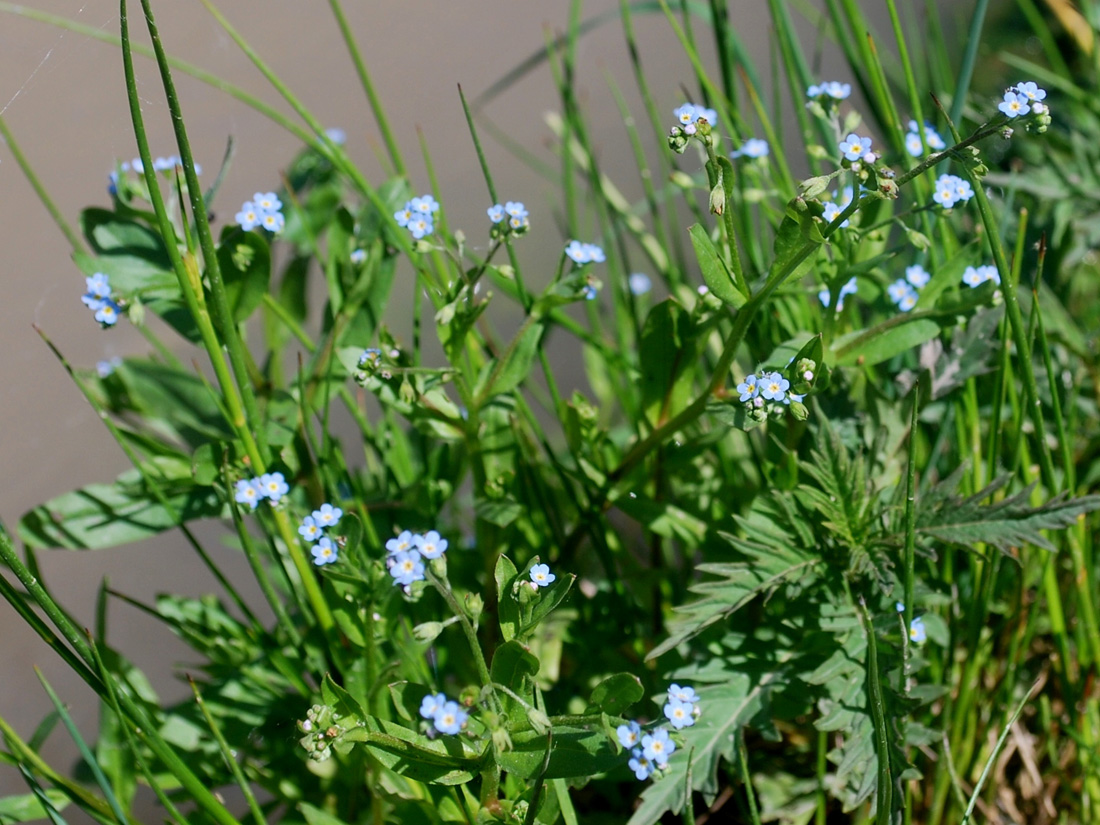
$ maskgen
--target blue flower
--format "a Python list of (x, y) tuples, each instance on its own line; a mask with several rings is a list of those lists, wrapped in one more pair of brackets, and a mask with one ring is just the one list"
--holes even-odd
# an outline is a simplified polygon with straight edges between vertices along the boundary
[(356, 364), (360, 369), (373, 368), (377, 367), (381, 360), (382, 355), (380, 349), (376, 348), (366, 348), (360, 356)]
[(253, 511), (263, 496), (258, 479), (242, 480), (236, 482), (235, 502), (242, 504), (248, 504)]
[(642, 748), (634, 748), (632, 751), (632, 757), (628, 763), (629, 768), (633, 771), (636, 777), (639, 781), (643, 781), (649, 778), (656, 771), (656, 766), (653, 761), (646, 757)]
[(427, 719), (433, 719), (436, 714), (448, 701), (446, 696), (442, 693), (432, 695), (428, 695), (423, 698), (419, 711), (422, 718)]
[(961, 201), (965, 202), (974, 196), (970, 182), (957, 176), (949, 174), (944, 174), (939, 177), (936, 182), (933, 200), (947, 209), (953, 208), (955, 204)]
[(405, 530), (396, 537), (387, 541), (385, 546), (388, 555), (394, 555), (408, 551), (415, 547), (416, 541), (420, 536), (414, 535), (411, 531)]
[(666, 765), (670, 756), (676, 749), (675, 743), (670, 739), (668, 730), (662, 727), (655, 730), (653, 734), (645, 735), (642, 739), (642, 748), (644, 757), (660, 766)]
[(280, 498), (289, 491), (289, 487), (285, 480), (284, 475), (280, 472), (263, 474), (259, 480), (260, 491), (262, 495), (267, 498), (274, 504), (278, 502)]
[(339, 508), (335, 507), (328, 503), (324, 503), (319, 509), (312, 512), (312, 519), (319, 527), (324, 528), (335, 526), (343, 515), (343, 511)]
[(517, 218), (523, 218), (528, 216), (528, 212), (522, 202), (507, 201), (504, 206), (504, 210), (510, 217)]
[(261, 215), (261, 226), (266, 230), (274, 234), (280, 233), (285, 227), (285, 216), (280, 212), (267, 212)]
[(789, 381), (777, 372), (772, 372), (762, 379), (762, 386), (761, 393), (762, 397), (768, 400), (778, 401), (782, 401), (786, 391), (790, 386)]
[(919, 263), (906, 268), (905, 273), (905, 278), (911, 285), (917, 289), (921, 289), (928, 284), (931, 279), (931, 275)]
[(419, 212), (413, 214), (406, 225), (413, 237), (419, 240), (434, 231), (434, 225), (426, 213)]
[(906, 296), (915, 291), (913, 286), (906, 279), (897, 279), (887, 287), (887, 293), (891, 301), (898, 305), (902, 300)]
[(279, 211), (283, 205), (281, 201), (274, 192), (268, 192), (264, 193), (256, 192), (253, 197), (253, 202), (257, 210), (262, 213), (275, 212)]
[[(906, 149), (911, 156), (920, 157), (924, 151), (916, 120), (909, 120), (909, 131), (906, 135), (905, 142)], [(937, 151), (946, 148), (943, 140), (933, 127), (926, 123), (924, 127), (924, 141), (930, 150)]]
[(916, 305), (919, 299), (919, 296), (916, 290), (911, 290), (897, 302), (898, 309), (902, 312), (907, 312), (913, 309)]
[[(837, 313), (843, 310), (845, 296), (851, 294), (855, 294), (857, 290), (856, 278), (853, 276), (840, 288), (837, 304)], [(818, 296), (823, 306), (830, 307), (830, 293), (827, 287), (818, 292)]]
[(807, 90), (807, 97), (812, 98), (820, 98), (827, 97), (837, 101), (845, 99), (849, 97), (851, 92), (851, 85), (847, 83), (842, 83), (835, 81), (830, 81), (817, 85), (812, 85)]
[(628, 287), (631, 293), (636, 296), (640, 296), (649, 292), (652, 287), (651, 280), (645, 273), (635, 272), (628, 277)]
[(94, 315), (95, 320), (105, 327), (112, 326), (117, 323), (119, 316), (120, 308), (115, 302), (110, 299), (104, 299)]
[(663, 713), (675, 729), (679, 730), (683, 728), (692, 726), (695, 722), (695, 718), (694, 714), (695, 708), (694, 704), (688, 703), (675, 698), (671, 698), (664, 706)]
[(298, 527), (298, 532), (306, 541), (311, 542), (315, 541), (323, 536), (322, 528), (312, 516), (308, 516), (303, 519), (302, 524)]
[(413, 217), (414, 211), (410, 202), (406, 203), (404, 207), (394, 213), (394, 218), (398, 225), (405, 228)]
[(565, 254), (577, 264), (583, 264), (591, 262), (601, 263), (606, 260), (605, 254), (601, 247), (594, 244), (585, 243), (575, 240), (571, 240), (565, 249)]
[(975, 288), (988, 281), (993, 281), (1000, 285), (1000, 279), (999, 274), (995, 266), (989, 265), (984, 265), (976, 268), (972, 266), (968, 266), (964, 272), (962, 279), (964, 283), (973, 288)]
[(106, 378), (113, 374), (116, 368), (122, 364), (122, 358), (117, 356), (106, 360), (97, 361), (96, 368), (98, 377), (102, 379)]
[(641, 727), (637, 721), (631, 721), (626, 724), (620, 725), (616, 728), (616, 733), (619, 743), (625, 748), (632, 748), (637, 745), (641, 736)]
[(693, 687), (687, 686), (682, 686), (674, 683), (669, 686), (668, 696), (682, 702), (691, 704), (698, 703), (700, 699)]
[(358, 248), (351, 252), (349, 259), (352, 264), (359, 265), (363, 264), (367, 258), (367, 251), (361, 248)]
[[(831, 201), (823, 204), (823, 211), (822, 218), (828, 223), (832, 223), (840, 214), (844, 210), (836, 203)], [(850, 219), (846, 219), (841, 223), (839, 228), (845, 228), (850, 224)]]
[(1006, 115), (1010, 119), (1030, 113), (1031, 106), (1029, 97), (1025, 94), (1020, 94), (1010, 89), (1004, 93), (1003, 101), (998, 106), (999, 110)]
[(758, 395), (759, 391), (755, 374), (749, 374), (742, 383), (738, 384), (736, 388), (740, 395), (739, 401), (745, 402), (750, 400)]
[(909, 634), (911, 641), (918, 645), (923, 644), (926, 640), (926, 630), (921, 617), (917, 617), (912, 620), (909, 630)]
[(755, 138), (750, 138), (744, 141), (740, 149), (730, 153), (730, 157), (734, 159), (742, 157), (754, 158), (752, 159), (767, 157), (770, 152), (770, 147), (766, 140)]
[(495, 224), (502, 222), (505, 217), (504, 207), (500, 204), (494, 204), (492, 207), (488, 208), (487, 213), (491, 222)]
[(403, 552), (399, 552), (393, 555), (391, 559), (392, 564), (389, 569), (390, 575), (394, 578), (396, 583), (406, 586), (410, 585), (414, 582), (425, 579), (424, 567), (420, 555), (415, 549)]
[(594, 284), (588, 284), (582, 289), (582, 293), (585, 299), (590, 301), (595, 300), (598, 296), (598, 291)]
[(337, 145), (344, 145), (347, 139), (345, 131), (337, 127), (333, 127), (325, 130), (324, 135), (333, 143)]
[(430, 216), (440, 210), (440, 205), (430, 193), (419, 197), (415, 197), (409, 201), (409, 206), (412, 211), (422, 213), (420, 214)]
[(1046, 96), (1046, 91), (1037, 86), (1035, 82), (1029, 81), (1018, 83), (1015, 88), (1017, 94), (1025, 96), (1029, 101), (1036, 102), (1044, 100)]
[(317, 566), (321, 566), (335, 562), (338, 558), (338, 550), (329, 537), (322, 537), (311, 549), (311, 553), (313, 557), (313, 563)]
[(449, 546), (447, 540), (441, 538), (439, 533), (433, 530), (424, 535), (415, 536), (413, 540), (415, 547), (422, 557), (426, 559), (433, 559), (440, 558)]
[(895, 606), (897, 612), (902, 614), (905, 610), (905, 606), (902, 602), (898, 601)]
[(447, 734), (458, 734), (468, 719), (468, 713), (461, 708), (456, 701), (448, 701), (442, 707), (438, 708), (433, 718), (433, 724), (440, 733)]
[(850, 161), (857, 161), (864, 157), (870, 150), (872, 140), (868, 137), (862, 137), (854, 133), (851, 133), (838, 145), (845, 158)]
[(531, 581), (536, 588), (547, 587), (556, 580), (556, 575), (550, 572), (548, 564), (536, 564), (530, 569), (529, 574)]
[(689, 103), (684, 103), (674, 111), (674, 115), (682, 126), (694, 125), (700, 118), (706, 119), (711, 126), (717, 125), (718, 118), (715, 110), (699, 106)]
[(86, 293), (81, 296), (81, 300), (89, 309), (98, 310), (112, 296), (112, 290), (109, 284), (109, 279), (106, 274), (98, 272), (86, 278)]
[(253, 201), (247, 201), (242, 206), (241, 211), (236, 214), (235, 220), (240, 226), (242, 230), (249, 231), (261, 225), (261, 221), (262, 215), (256, 207)]

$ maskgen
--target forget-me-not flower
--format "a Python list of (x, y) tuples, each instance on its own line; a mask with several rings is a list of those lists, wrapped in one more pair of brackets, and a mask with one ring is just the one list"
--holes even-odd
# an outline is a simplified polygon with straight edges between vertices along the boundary
[(870, 150), (872, 140), (868, 137), (861, 137), (855, 133), (851, 133), (838, 145), (845, 158), (850, 161), (857, 161), (864, 157)]
[(656, 771), (656, 766), (652, 760), (646, 757), (642, 748), (638, 747), (632, 750), (632, 758), (628, 761), (628, 766), (634, 773), (638, 780), (643, 781), (649, 778)]
[(669, 758), (676, 749), (676, 744), (669, 737), (669, 733), (666, 728), (660, 727), (651, 734), (643, 736), (642, 741), (643, 756), (661, 766), (667, 764)]
[(818, 85), (811, 85), (807, 90), (807, 97), (812, 98), (822, 98), (826, 97), (837, 101), (845, 99), (849, 97), (851, 92), (851, 85), (847, 83), (843, 83), (836, 81), (829, 81)]
[(116, 368), (122, 364), (122, 357), (115, 356), (109, 359), (97, 361), (96, 368), (98, 377), (102, 379), (106, 378), (113, 374)]
[(674, 683), (669, 686), (668, 695), (670, 698), (674, 698), (682, 702), (693, 704), (699, 702), (699, 697), (694, 689), (689, 686), (682, 686)]
[(335, 562), (338, 558), (338, 549), (329, 537), (322, 537), (311, 549), (311, 553), (313, 557), (313, 563), (317, 566), (321, 566)]
[(529, 574), (532, 583), (536, 588), (547, 587), (556, 580), (556, 575), (550, 572), (548, 564), (536, 564), (530, 569)]
[(274, 504), (278, 502), (280, 498), (289, 491), (289, 487), (285, 480), (284, 475), (280, 472), (262, 474), (259, 480), (259, 484), (262, 495), (267, 498)]
[(433, 724), (440, 733), (447, 734), (458, 734), (468, 718), (468, 713), (461, 708), (456, 701), (448, 701), (438, 709), (433, 717)]
[(743, 142), (741, 148), (730, 153), (730, 157), (733, 159), (744, 157), (753, 159), (767, 157), (771, 151), (767, 141), (759, 138), (749, 138)]
[(419, 553), (414, 549), (394, 554), (392, 558), (392, 564), (389, 569), (390, 575), (394, 578), (396, 583), (406, 586), (425, 578), (424, 567)]
[(916, 289), (921, 289), (928, 284), (931, 279), (931, 275), (919, 264), (915, 264), (907, 267), (905, 271), (905, 279)]
[[(920, 157), (924, 151), (916, 120), (909, 120), (909, 131), (904, 139), (907, 152), (914, 157)], [(926, 123), (924, 127), (924, 141), (930, 150), (937, 151), (944, 149), (945, 144), (942, 138), (932, 126)]]
[[(855, 276), (853, 276), (841, 287), (837, 301), (837, 306), (836, 311), (839, 312), (843, 310), (844, 300), (847, 295), (855, 294), (857, 290), (857, 285)], [(830, 307), (830, 293), (828, 287), (819, 291), (818, 296), (823, 306)]]
[(600, 263), (605, 261), (606, 259), (603, 249), (595, 244), (585, 243), (575, 240), (571, 240), (565, 248), (565, 254), (577, 264), (581, 265), (592, 262)]
[(992, 281), (1000, 285), (1000, 276), (995, 266), (989, 265), (984, 265), (978, 267), (968, 266), (964, 272), (962, 279), (965, 284), (973, 288), (975, 288), (988, 281)]
[(692, 726), (695, 722), (694, 711), (696, 707), (692, 704), (675, 698), (671, 698), (664, 706), (663, 713), (675, 729), (679, 730), (683, 728)]
[(505, 218), (504, 206), (500, 204), (494, 204), (493, 206), (487, 209), (488, 216), (491, 222), (495, 224), (502, 222)]
[(419, 712), (422, 718), (432, 720), (436, 714), (448, 701), (446, 695), (442, 693), (430, 694), (424, 697), (420, 706)]
[(917, 617), (912, 620), (909, 630), (910, 640), (916, 644), (923, 644), (926, 640), (926, 630), (921, 617)]
[(645, 273), (635, 272), (628, 277), (628, 287), (631, 293), (636, 296), (640, 296), (649, 292), (652, 287), (651, 280)]
[(433, 559), (440, 558), (447, 549), (448, 545), (447, 540), (441, 538), (439, 533), (433, 530), (428, 532), (427, 534), (415, 536), (413, 540), (414, 545), (421, 556), (426, 559)]
[(1004, 93), (1003, 101), (998, 106), (1000, 111), (1010, 118), (1015, 118), (1020, 116), (1029, 114), (1031, 110), (1031, 105), (1028, 96), (1010, 89)]
[(86, 278), (86, 293), (81, 296), (81, 300), (89, 309), (97, 310), (112, 296), (112, 290), (109, 284), (109, 278), (105, 273), (98, 272)]
[(95, 320), (105, 327), (113, 326), (119, 319), (120, 308), (112, 299), (104, 299), (94, 315)]
[(343, 515), (343, 510), (328, 503), (323, 503), (319, 509), (312, 512), (312, 519), (319, 527), (324, 528), (335, 526)]
[(786, 392), (790, 387), (789, 381), (776, 371), (764, 376), (761, 382), (760, 395), (767, 400), (782, 401)]
[(323, 531), (321, 527), (312, 516), (306, 516), (299, 527), (298, 532), (307, 542), (314, 542), (323, 536)]
[(739, 401), (746, 402), (754, 398), (759, 394), (759, 390), (755, 374), (749, 374), (742, 383), (738, 384), (736, 388), (740, 394)]
[(616, 735), (619, 742), (624, 748), (632, 748), (638, 744), (641, 736), (641, 729), (640, 724), (636, 721), (631, 721), (626, 724), (620, 725), (616, 728)]
[(411, 531), (405, 530), (400, 533), (396, 538), (389, 539), (386, 543), (387, 554), (392, 556), (413, 549), (419, 536), (412, 533)]
[(236, 482), (235, 502), (243, 504), (247, 504), (254, 510), (263, 496), (257, 479), (253, 479), (245, 480), (243, 479)]

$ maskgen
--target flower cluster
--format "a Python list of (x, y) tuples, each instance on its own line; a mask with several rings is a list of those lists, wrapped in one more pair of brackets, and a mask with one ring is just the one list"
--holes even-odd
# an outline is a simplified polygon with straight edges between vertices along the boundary
[(835, 81), (829, 81), (818, 85), (811, 85), (807, 90), (807, 97), (821, 101), (838, 101), (843, 100), (849, 97), (851, 93), (851, 85), (847, 83), (843, 83)]
[(518, 236), (524, 234), (529, 228), (529, 213), (522, 202), (508, 201), (504, 204), (495, 204), (487, 210), (488, 216), (493, 225), (491, 232), (491, 237), (498, 238), (511, 234)]
[(282, 203), (274, 192), (261, 193), (257, 192), (251, 200), (245, 202), (234, 218), (243, 231), (249, 231), (260, 226), (274, 234), (281, 232), (285, 225), (285, 218), (281, 211)]
[(669, 148), (681, 155), (685, 150), (690, 137), (696, 136), (707, 145), (711, 145), (711, 130), (717, 123), (718, 116), (715, 110), (689, 103), (685, 103), (673, 111), (678, 123), (671, 127), (668, 139)]
[(745, 140), (740, 149), (730, 153), (730, 158), (735, 159), (743, 157), (754, 159), (767, 157), (770, 153), (770, 147), (766, 140), (755, 138), (750, 138)]
[[(805, 394), (798, 394), (790, 393), (791, 382), (780, 373), (774, 372), (762, 373), (759, 377), (755, 374), (748, 374), (743, 382), (737, 385), (739, 400), (757, 410), (762, 410), (767, 401), (789, 405), (792, 401), (801, 402)], [(809, 376), (812, 381), (812, 369), (808, 369)]]
[[(836, 310), (839, 314), (843, 309), (845, 296), (857, 293), (857, 285), (856, 278), (854, 275), (841, 287), (839, 293), (836, 304)], [(827, 308), (830, 306), (830, 291), (827, 287), (819, 290), (818, 297), (823, 306)]]
[(324, 503), (318, 510), (313, 511), (311, 515), (304, 518), (297, 532), (309, 543), (315, 543), (311, 549), (314, 564), (320, 566), (338, 561), (338, 546), (323, 532), (327, 528), (335, 526), (343, 515), (343, 510), (328, 503)]
[(952, 174), (944, 174), (937, 179), (933, 198), (934, 202), (941, 205), (946, 209), (950, 209), (960, 202), (968, 202), (974, 195), (971, 184), (966, 180)]
[(992, 281), (999, 285), (1000, 283), (1000, 276), (995, 266), (991, 265), (983, 265), (978, 267), (968, 266), (964, 272), (962, 279), (965, 284), (974, 289), (987, 281)]
[(395, 212), (394, 217), (399, 226), (407, 228), (414, 238), (418, 240), (434, 232), (434, 214), (440, 210), (440, 205), (432, 195), (428, 194), (413, 198), (407, 202), (402, 209)]
[(921, 265), (917, 264), (906, 268), (905, 278), (895, 280), (887, 289), (887, 293), (890, 299), (898, 308), (902, 312), (907, 312), (914, 308), (919, 298), (919, 292), (930, 280), (931, 276)]
[(452, 735), (460, 733), (468, 718), (468, 713), (455, 701), (449, 700), (444, 693), (424, 696), (419, 711), (421, 717), (431, 721), (433, 727), (438, 733)]
[[(109, 180), (108, 191), (111, 195), (116, 195), (119, 179), (118, 171), (125, 173), (132, 171), (136, 174), (140, 175), (144, 173), (144, 164), (139, 156), (130, 161), (123, 161), (118, 166), (118, 170), (113, 170), (108, 173)], [(165, 157), (158, 157), (153, 160), (153, 169), (158, 172), (171, 172), (178, 166), (182, 166), (182, 159), (177, 155), (172, 155)], [(197, 176), (202, 174), (202, 166), (196, 163), (193, 168)]]
[(265, 497), (274, 505), (278, 503), (281, 498), (289, 492), (289, 487), (282, 472), (274, 473), (266, 473), (258, 477), (246, 480), (242, 479), (236, 482), (235, 501), (241, 504), (248, 504), (253, 511)]
[(1038, 87), (1036, 83), (1028, 81), (1020, 83), (1007, 89), (1004, 94), (1002, 102), (998, 106), (999, 110), (1010, 119), (1025, 117), (1031, 114), (1039, 115), (1041, 120), (1045, 120), (1045, 124), (1041, 122), (1039, 131), (1043, 131), (1049, 123), (1049, 111), (1047, 105), (1041, 102), (1046, 98), (1046, 91)]
[(448, 541), (441, 538), (439, 533), (434, 530), (422, 535), (405, 530), (396, 537), (387, 541), (385, 546), (387, 551), (386, 565), (395, 583), (406, 587), (425, 578), (425, 567), (422, 561), (441, 558), (448, 547)]
[(89, 309), (93, 311), (95, 320), (105, 328), (116, 324), (120, 316), (121, 306), (112, 299), (112, 290), (109, 284), (109, 279), (106, 274), (98, 272), (86, 278), (86, 286), (87, 292), (81, 296), (81, 300)]
[(699, 698), (693, 688), (679, 685), (674, 683), (670, 687), (668, 693), (668, 700), (663, 709), (664, 714), (674, 728), (678, 730), (694, 725), (696, 720), (700, 713), (697, 703)]
[(914, 120), (909, 120), (909, 130), (905, 137), (905, 146), (908, 153), (916, 159), (924, 153), (924, 143), (931, 150), (936, 151), (942, 150), (947, 147), (942, 138), (930, 124), (924, 123), (924, 141), (923, 145), (918, 129), (918, 123)]
[(297, 728), (303, 734), (298, 743), (305, 749), (310, 759), (319, 762), (328, 759), (332, 753), (332, 743), (346, 731), (343, 725), (344, 718), (328, 705), (313, 704), (306, 714), (306, 719), (298, 722)]
[(564, 251), (567, 256), (577, 264), (581, 265), (592, 262), (601, 263), (605, 261), (606, 257), (602, 248), (594, 244), (586, 243), (575, 240), (570, 240)]

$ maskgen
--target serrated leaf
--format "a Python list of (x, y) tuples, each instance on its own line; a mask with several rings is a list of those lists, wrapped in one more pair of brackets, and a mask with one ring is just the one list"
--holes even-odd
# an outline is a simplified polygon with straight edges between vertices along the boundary
[(923, 502), (918, 498), (917, 533), (942, 541), (971, 546), (988, 544), (1007, 554), (1013, 548), (1029, 544), (1053, 551), (1056, 547), (1039, 531), (1060, 529), (1070, 526), (1083, 514), (1100, 509), (1100, 494), (1070, 498), (1060, 495), (1035, 508), (1029, 504), (1034, 484), (1010, 497), (987, 504), (982, 503), (1012, 480), (1010, 476), (1002, 476), (978, 493), (965, 498), (954, 495), (963, 476), (958, 470), (932, 490), (931, 499)]

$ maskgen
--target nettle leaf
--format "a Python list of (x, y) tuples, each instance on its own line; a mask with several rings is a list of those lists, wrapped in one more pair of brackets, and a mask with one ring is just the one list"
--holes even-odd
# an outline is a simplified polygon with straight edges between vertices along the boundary
[(695, 636), (717, 622), (722, 621), (758, 597), (768, 595), (787, 582), (797, 580), (813, 572), (821, 559), (804, 551), (795, 534), (774, 522), (757, 529), (751, 523), (738, 519), (748, 537), (741, 537), (722, 532), (718, 534), (744, 555), (745, 561), (730, 563), (710, 563), (698, 565), (698, 571), (722, 577), (694, 585), (689, 589), (703, 598), (689, 604), (676, 607), (668, 626), (670, 635), (648, 655), (647, 660), (656, 658)]
[(965, 469), (961, 467), (935, 487), (923, 501), (918, 499), (917, 533), (942, 541), (971, 546), (988, 543), (1007, 555), (1013, 548), (1030, 544), (1052, 551), (1056, 548), (1039, 531), (1062, 529), (1072, 524), (1083, 514), (1100, 509), (1100, 494), (1070, 498), (1060, 495), (1035, 508), (1029, 504), (1034, 484), (1014, 495), (988, 504), (981, 503), (1007, 485), (1011, 479), (1009, 475), (1002, 476), (976, 494), (965, 498), (955, 495)]
[(921, 348), (920, 362), (923, 368), (928, 369), (931, 377), (931, 398), (936, 399), (942, 398), (972, 378), (990, 371), (993, 367), (993, 355), (1000, 345), (995, 331), (1003, 315), (1003, 306), (977, 312), (963, 328), (955, 331), (950, 348), (946, 350), (934, 339)]
[(731, 674), (729, 679), (720, 684), (705, 686), (697, 689), (703, 714), (694, 725), (679, 732), (685, 742), (670, 758), (667, 772), (642, 793), (639, 805), (626, 825), (654, 825), (668, 811), (680, 811), (684, 808), (688, 765), (688, 753), (692, 754), (692, 789), (713, 796), (719, 789), (718, 771), (720, 760), (733, 761), (740, 730), (758, 719), (768, 719), (770, 693), (780, 685), (780, 673), (771, 673), (755, 679), (745, 674)]

